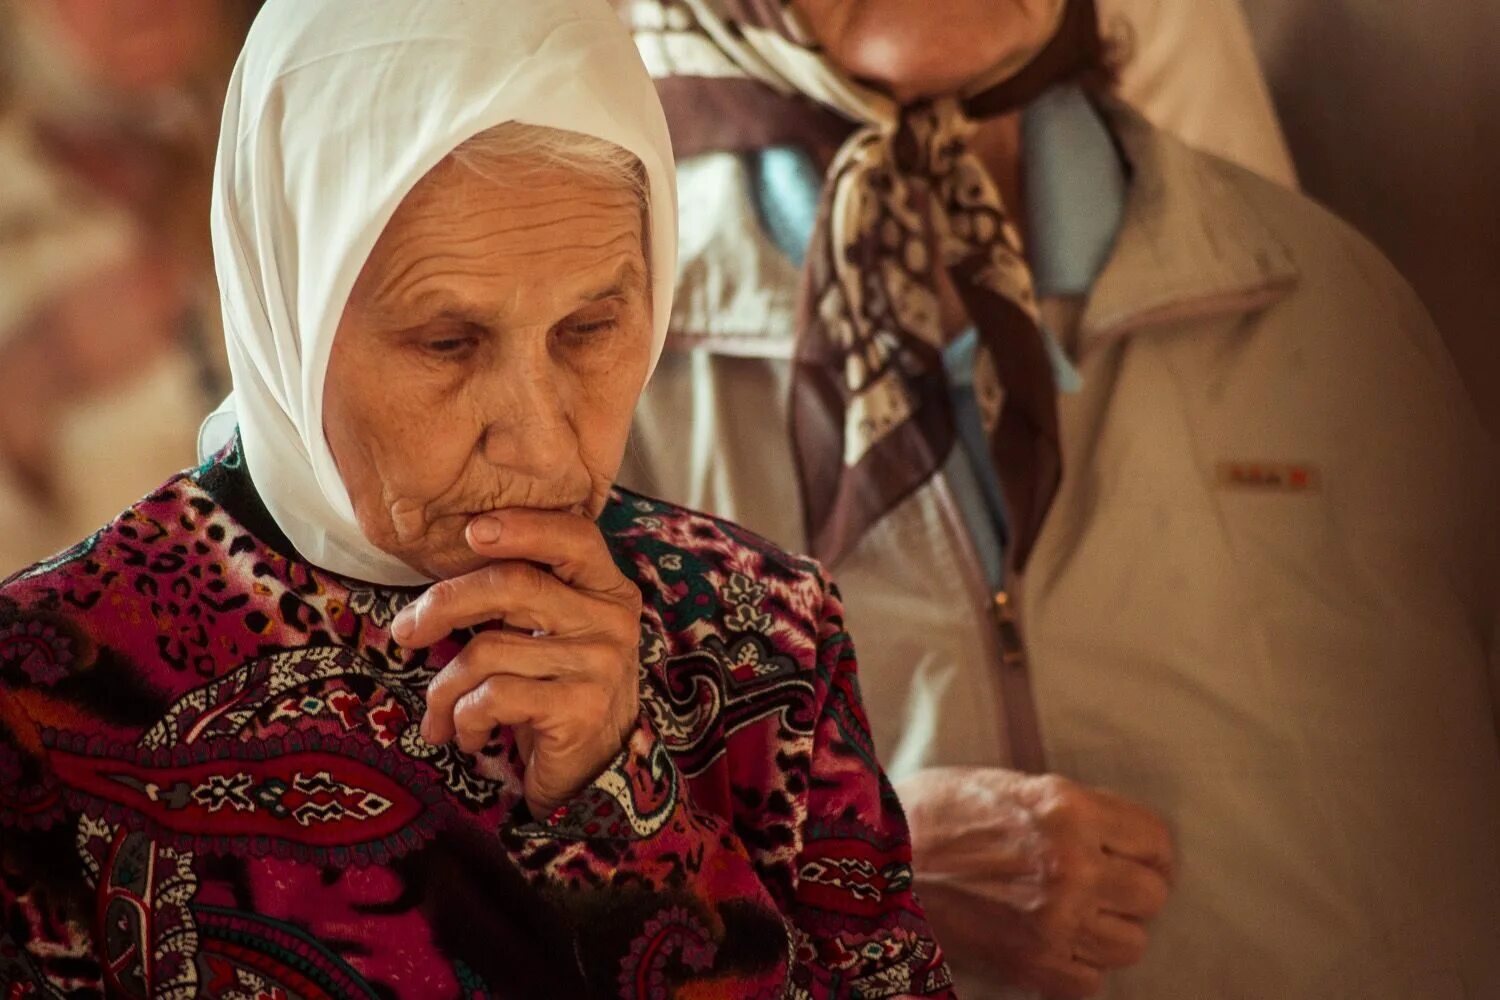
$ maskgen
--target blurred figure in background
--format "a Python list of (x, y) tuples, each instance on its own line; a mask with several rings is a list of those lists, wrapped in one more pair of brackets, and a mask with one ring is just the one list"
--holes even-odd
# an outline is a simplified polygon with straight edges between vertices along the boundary
[(193, 463), (196, 423), (227, 386), (208, 239), (207, 200), (222, 92), (252, 9), (244, 0), (14, 0), (0, 15), (0, 278), (0, 577), (90, 531), (174, 470)]
[(1489, 679), (1496, 626), (1495, 481), (1486, 441), (1430, 320), (1397, 272), (1358, 234), (1291, 189), (1283, 152), (1252, 172), (1186, 146), (1117, 100), (1124, 89), (1178, 104), (1152, 116), (1214, 127), (1217, 84), (1152, 74), (1250, 72), (1236, 99), (1269, 119), (1238, 14), (1215, 19), (1237, 42), (1183, 37), (1181, 54), (1162, 49), (1139, 17), (1113, 84), (1095, 10), (1087, 0), (945, 0), (638, 0), (631, 15), (672, 121), (682, 205), (682, 277), (668, 350), (639, 410), (624, 483), (724, 515), (824, 560), (842, 581), (852, 630), (865, 637), (862, 684), (879, 752), (909, 812), (919, 890), (967, 997), (995, 997), (1014, 985), (1061, 997), (1107, 993), (1118, 1000), (1400, 1000), (1499, 995), (1500, 759)]

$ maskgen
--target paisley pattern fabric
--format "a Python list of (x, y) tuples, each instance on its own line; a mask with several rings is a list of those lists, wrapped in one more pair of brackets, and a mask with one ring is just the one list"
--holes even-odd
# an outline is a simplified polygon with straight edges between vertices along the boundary
[(836, 563), (871, 526), (940, 469), (958, 438), (942, 357), (947, 338), (939, 293), (944, 275), (951, 280), (979, 337), (974, 384), (992, 457), (1001, 475), (1012, 532), (1009, 557), (1017, 570), (1023, 568), (1061, 477), (1054, 378), (1025, 256), (1001, 194), (971, 147), (977, 119), (1019, 108), (1039, 87), (1085, 71), (1098, 55), (1097, 29), (1092, 0), (1058, 3), (1059, 29), (1041, 52), (1023, 52), (976, 83), (972, 93), (905, 106), (842, 73), (817, 44), (794, 0), (633, 0), (626, 7), (635, 38), (667, 107), (679, 156), (788, 143), (817, 149), (839, 130), (830, 118), (849, 123), (831, 160), (803, 278), (791, 405), (792, 439), (811, 549), (823, 562)]
[(642, 590), (642, 716), (620, 755), (581, 795), (548, 817), (530, 818), (521, 802), (521, 761), (507, 729), (478, 755), (429, 746), (417, 736), (426, 681), (461, 649), (468, 632), (416, 653), (397, 647), (387, 629), (416, 591), (359, 586), (299, 561), (260, 505), (236, 450), (171, 481), (85, 543), (0, 585), (0, 996), (273, 997), (846, 997), (949, 996), (949, 975), (912, 892), (905, 819), (873, 756), (837, 595), (818, 569), (730, 525), (620, 491), (599, 521), (619, 565)]

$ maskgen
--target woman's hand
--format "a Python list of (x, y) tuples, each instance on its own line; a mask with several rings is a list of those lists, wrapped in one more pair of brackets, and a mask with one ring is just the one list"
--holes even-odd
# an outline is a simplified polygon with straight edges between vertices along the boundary
[(898, 787), (910, 824), (918, 893), (951, 961), (1009, 985), (1038, 991), (1050, 997), (1083, 998), (1098, 994), (1109, 971), (1136, 964), (1146, 952), (1148, 922), (1158, 914), (1168, 897), (1173, 862), (1171, 838), (1163, 822), (1148, 810), (1111, 793), (1088, 789), (1057, 776), (1030, 776), (995, 768), (944, 768), (921, 771)]
[(544, 818), (599, 775), (620, 750), (638, 716), (639, 590), (619, 572), (597, 527), (584, 517), (566, 512), (513, 508), (474, 518), (466, 536), (473, 551), (496, 561), (478, 571), (436, 583), (397, 616), (391, 631), (406, 649), (430, 646), (456, 629), (503, 621), (505, 628), (481, 632), (430, 682), (421, 733), (434, 746), (454, 739), (461, 750), (475, 753), (489, 741), (496, 726), (513, 726), (526, 765), (524, 794), (533, 817)]

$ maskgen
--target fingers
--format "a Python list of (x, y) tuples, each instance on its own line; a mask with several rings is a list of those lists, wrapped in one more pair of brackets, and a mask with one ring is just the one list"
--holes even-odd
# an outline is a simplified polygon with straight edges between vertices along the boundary
[(1127, 968), (1138, 964), (1145, 955), (1148, 944), (1148, 933), (1140, 923), (1112, 914), (1100, 913), (1085, 922), (1079, 933), (1074, 948), (1076, 958), (1097, 969), (1114, 969)]
[(1076, 934), (1071, 932), (1063, 939), (1056, 939), (1038, 925), (1036, 915), (1019, 913), (1011, 906), (976, 897), (966, 886), (942, 883), (918, 886), (930, 921), (953, 968), (985, 980), (1002, 982), (1052, 998), (1085, 998), (1097, 995), (1103, 988), (1103, 970), (1073, 957)]
[(1031, 976), (1026, 985), (1040, 992), (1050, 1000), (1087, 1000), (1098, 995), (1104, 988), (1104, 975), (1102, 970), (1076, 957), (1072, 960), (1048, 963)]
[(475, 754), (490, 742), (496, 727), (508, 726), (529, 734), (532, 746), (525, 772), (525, 797), (534, 817), (545, 815), (577, 793), (604, 770), (622, 745), (627, 727), (611, 720), (610, 696), (598, 685), (575, 681), (550, 680), (496, 673), (462, 695), (454, 705), (452, 725), (459, 750)]
[[(603, 644), (578, 641), (570, 642), (552, 638), (538, 639), (514, 633), (486, 632), (475, 637), (463, 651), (431, 680), (427, 690), (427, 708), (421, 727), (422, 737), (436, 746), (453, 740), (459, 731), (455, 710), (461, 700), (493, 678), (502, 676), (546, 682), (561, 681), (585, 681), (611, 688), (610, 680), (634, 684), (634, 678), (613, 678), (618, 654)], [(525, 724), (533, 720), (496, 719), (493, 724)]]
[(583, 633), (608, 622), (623, 630), (638, 628), (639, 618), (620, 606), (571, 588), (547, 571), (526, 561), (495, 562), (471, 573), (438, 582), (398, 614), (392, 625), (392, 635), (405, 648), (421, 648), (439, 641), (455, 630), (502, 619), (512, 627), (563, 636)]
[(513, 675), (495, 675), (487, 678), (460, 696), (454, 704), (451, 715), (453, 738), (461, 751), (473, 753), (484, 747), (498, 726), (533, 727), (537, 722), (552, 719), (564, 708), (571, 692), (566, 685), (553, 681)]
[(1095, 791), (1094, 795), (1100, 812), (1103, 844), (1107, 852), (1125, 857), (1156, 869), (1170, 878), (1174, 865), (1174, 853), (1171, 835), (1165, 823), (1154, 813), (1142, 806), (1109, 792)]
[(1096, 893), (1100, 909), (1139, 921), (1151, 920), (1160, 913), (1167, 901), (1170, 890), (1169, 884), (1159, 871), (1126, 858), (1106, 856), (1099, 875)]
[(474, 518), (468, 529), (469, 542), (474, 551), (497, 561), (473, 573), (439, 582), (396, 616), (391, 634), (407, 649), (432, 645), (457, 629), (502, 619), (514, 627), (566, 636), (597, 632), (618, 632), (618, 638), (634, 645), (639, 624), (640, 593), (617, 568), (596, 525), (580, 516), (563, 512), (513, 508)]
[(496, 560), (524, 560), (548, 566), (558, 579), (571, 586), (603, 595), (621, 596), (629, 584), (616, 566), (600, 531), (592, 521), (573, 513), (525, 508), (508, 508), (477, 517), (469, 523), (467, 541), (475, 553)]

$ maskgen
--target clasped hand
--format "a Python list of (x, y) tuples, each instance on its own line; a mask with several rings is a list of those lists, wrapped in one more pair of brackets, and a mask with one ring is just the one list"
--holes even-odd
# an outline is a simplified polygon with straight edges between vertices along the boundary
[(576, 795), (606, 768), (633, 729), (638, 715), (638, 652), (641, 600), (638, 589), (617, 569), (597, 525), (582, 516), (564, 512), (514, 508), (483, 515), (469, 523), (466, 539), (473, 551), (494, 561), (475, 572), (438, 582), (398, 614), (391, 628), (397, 642), (409, 650), (433, 645), (457, 629), (502, 622), (504, 627), (479, 632), (430, 682), (420, 734), (434, 746), (452, 742), (469, 754), (484, 748), (498, 726), (512, 726), (525, 765), (524, 796), (532, 815), (540, 820)]
[(1052, 998), (1087, 998), (1100, 992), (1109, 973), (1138, 963), (1147, 950), (1149, 924), (1167, 902), (1174, 867), (1172, 838), (1162, 820), (1145, 808), (1106, 791), (1082, 786), (1055, 775), (1029, 776), (999, 769), (958, 767), (921, 770), (898, 788), (909, 817), (918, 892), (951, 960), (998, 983), (1034, 990)]

